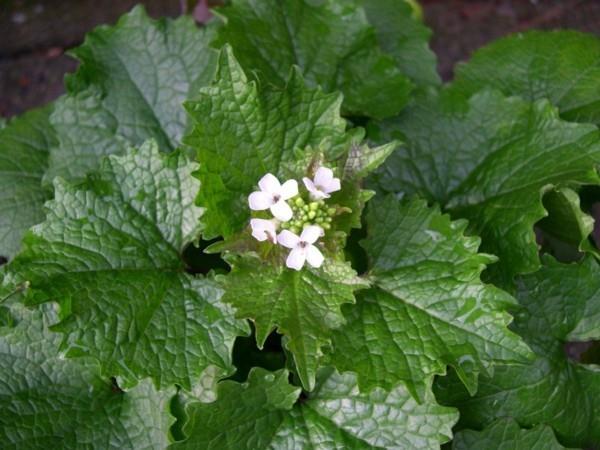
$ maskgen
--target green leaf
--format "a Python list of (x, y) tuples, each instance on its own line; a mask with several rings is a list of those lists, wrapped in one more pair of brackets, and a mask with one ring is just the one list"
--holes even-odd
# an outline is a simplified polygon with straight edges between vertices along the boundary
[(506, 98), (495, 91), (482, 91), (469, 98), (454, 89), (446, 89), (438, 93), (431, 91), (421, 96), (400, 117), (379, 124), (373, 131), (380, 139), (399, 138), (406, 142), (383, 165), (375, 181), (381, 190), (421, 195), (431, 202), (439, 202), (454, 217), (467, 218), (470, 223), (470, 231), (482, 237), (482, 250), (500, 256), (500, 263), (492, 268), (492, 275), (505, 285), (511, 285), (514, 274), (532, 272), (540, 266), (533, 225), (547, 214), (541, 203), (542, 194), (552, 186), (575, 186), (600, 183), (595, 166), (600, 162), (599, 132), (595, 126), (565, 122), (559, 119), (556, 109), (545, 101), (528, 103), (517, 98)]
[(590, 216), (581, 210), (579, 195), (574, 191), (568, 188), (557, 188), (549, 191), (544, 195), (543, 202), (544, 207), (548, 212), (548, 216), (544, 218), (537, 224), (540, 229), (544, 231), (547, 243), (551, 248), (556, 247), (556, 251), (560, 251), (559, 246), (563, 243), (567, 244), (577, 250), (589, 252), (598, 256), (600, 253), (593, 245), (589, 239), (594, 227), (594, 219)]
[(468, 94), (474, 93), (483, 87), (492, 86), (509, 95), (517, 95), (529, 100), (548, 99), (558, 108), (562, 117), (567, 120), (600, 124), (600, 41), (596, 36), (573, 31), (527, 31), (498, 40), (476, 52), (468, 63), (458, 65), (454, 84), (456, 88)]
[(0, 255), (11, 258), (19, 249), (22, 236), (29, 227), (43, 220), (44, 216), (42, 207), (44, 202), (49, 198), (49, 192), (41, 186), (42, 177), (47, 167), (48, 149), (55, 144), (55, 135), (49, 124), (49, 115), (52, 110), (52, 105), (44, 108), (34, 110), (10, 121), (5, 128), (0, 129)]
[(320, 355), (320, 348), (329, 342), (331, 329), (338, 327), (344, 322), (340, 309), (341, 304), (354, 302), (353, 292), (357, 289), (364, 288), (365, 284), (347, 264), (335, 261), (329, 261), (320, 269), (306, 269), (299, 271), (290, 270), (282, 264), (278, 266), (265, 264), (255, 256), (228, 257), (228, 259), (233, 268), (231, 273), (222, 278), (226, 290), (222, 300), (235, 306), (238, 317), (250, 319), (255, 323), (257, 344), (261, 348), (269, 334), (277, 327), (278, 332), (290, 338), (286, 348), (292, 352), (301, 382), (308, 391), (314, 389), (314, 381)]
[(453, 222), (436, 208), (430, 208), (421, 200), (397, 200), (392, 196), (377, 198), (370, 203), (367, 216), (368, 238), (362, 243), (372, 263), (368, 278), (374, 287), (359, 294), (356, 305), (343, 309), (347, 323), (333, 334), (332, 363), (341, 371), (356, 371), (362, 390), (377, 387), (390, 388), (402, 380), (420, 398), (430, 375), (445, 373), (448, 363), (458, 370), (464, 383), (474, 392), (479, 371), (486, 372), (494, 362), (524, 360), (530, 353), (526, 345), (506, 328), (511, 319), (504, 309), (515, 302), (511, 296), (496, 287), (481, 283), (479, 276), (486, 265), (496, 260), (493, 256), (477, 253), (479, 238), (463, 236), (467, 221)]
[(87, 35), (83, 45), (71, 52), (81, 63), (78, 71), (66, 79), (67, 95), (58, 100), (51, 121), (57, 132), (59, 143), (51, 152), (46, 180), (50, 181), (57, 175), (69, 178), (83, 177), (87, 172), (98, 168), (104, 155), (122, 153), (131, 145), (138, 145), (150, 138), (155, 139), (163, 151), (170, 151), (178, 146), (189, 122), (182, 106), (183, 101), (196, 93), (199, 87), (209, 83), (214, 73), (216, 54), (208, 45), (213, 36), (213, 28), (198, 29), (191, 17), (186, 16), (176, 19), (151, 20), (141, 5), (123, 16), (115, 26), (101, 26)]
[(269, 171), (277, 176), (300, 178), (306, 173), (313, 152), (310, 147), (322, 150), (325, 161), (332, 161), (348, 152), (353, 135), (345, 132), (346, 122), (339, 116), (340, 94), (324, 94), (318, 89), (307, 89), (297, 71), (293, 71), (285, 89), (259, 91), (255, 82), (249, 82), (228, 46), (221, 53), (215, 83), (211, 86), (200, 90), (199, 100), (187, 102), (185, 106), (196, 122), (193, 132), (185, 141), (196, 150), (200, 167), (198, 174), (204, 188), (199, 192), (198, 203), (208, 208), (202, 220), (205, 227), (203, 234), (208, 238), (219, 236), (230, 237), (248, 225), (250, 214), (247, 197), (254, 190), (259, 179)]
[(229, 6), (216, 10), (224, 23), (219, 29), (215, 45), (231, 44), (243, 68), (249, 73), (253, 73), (266, 84), (285, 85), (291, 67), (295, 64), (311, 86), (321, 86), (327, 93), (339, 90), (344, 94), (344, 111), (348, 114), (382, 118), (397, 114), (406, 104), (412, 85), (408, 78), (401, 73), (392, 57), (384, 54), (379, 47), (375, 30), (368, 22), (364, 11), (356, 5), (356, 0), (319, 1), (303, 0), (233, 0)]
[(436, 56), (427, 45), (432, 33), (431, 30), (424, 25), (422, 21), (415, 18), (412, 5), (406, 0), (358, 0), (364, 7), (369, 22), (376, 30), (378, 41), (383, 51), (392, 56), (402, 72), (418, 85), (439, 85), (441, 81), (436, 69), (437, 61)]
[(7, 268), (10, 282), (29, 282), (25, 300), (29, 305), (55, 301), (61, 305), (60, 322), (53, 328), (65, 334), (63, 345), (71, 356), (90, 355), (101, 360), (103, 373), (125, 377), (126, 385), (150, 376), (160, 388), (176, 383), (188, 390), (199, 384), (203, 376), (213, 379), (232, 372), (231, 351), (235, 337), (246, 332), (246, 324), (235, 321), (231, 310), (219, 300), (223, 292), (212, 279), (187, 275), (180, 253), (188, 243), (198, 237), (201, 210), (193, 204), (199, 185), (190, 173), (197, 168), (182, 153), (160, 154), (155, 143), (149, 142), (121, 157), (113, 156), (106, 160), (101, 172), (84, 185), (74, 186), (60, 179), (55, 182), (55, 199), (47, 204), (47, 220), (34, 228), (25, 236), (23, 249)]
[(66, 359), (59, 353), (60, 335), (49, 331), (47, 326), (56, 320), (56, 311), (48, 304), (36, 311), (27, 311), (22, 305), (16, 304), (10, 309), (18, 318), (18, 325), (7, 333), (0, 332), (0, 436), (3, 449), (29, 449), (50, 448), (73, 449), (77, 448), (120, 449), (163, 449), (168, 443), (168, 431), (173, 419), (169, 413), (169, 401), (176, 391), (172, 386), (158, 392), (149, 380), (141, 381), (135, 388), (123, 391), (109, 378), (102, 375), (97, 361), (91, 358)]
[(388, 391), (379, 388), (367, 394), (359, 392), (354, 375), (347, 373), (341, 375), (329, 369), (320, 370), (317, 389), (305, 399), (294, 403), (300, 391), (287, 383), (288, 373), (284, 370), (273, 373), (260, 369), (253, 369), (247, 382), (242, 384), (228, 381), (220, 383), (218, 400), (213, 404), (193, 404), (188, 410), (190, 421), (184, 429), (189, 439), (180, 444), (175, 444), (172, 448), (258, 450), (270, 448), (309, 449), (394, 449), (413, 448), (434, 449), (451, 438), (451, 428), (458, 416), (454, 410), (437, 405), (430, 392), (423, 404), (418, 404), (402, 385)]
[(600, 444), (600, 388), (600, 371), (596, 365), (582, 365), (568, 359), (564, 349), (565, 342), (600, 338), (600, 268), (595, 260), (589, 256), (580, 264), (562, 264), (546, 256), (544, 267), (535, 273), (519, 279), (518, 299), (525, 310), (515, 316), (514, 330), (519, 333), (535, 352), (537, 358), (528, 364), (496, 365), (492, 376), (480, 376), (479, 389), (475, 396), (470, 397), (453, 377), (440, 379), (437, 394), (442, 401), (460, 407), (462, 425), (479, 429), (500, 417), (514, 417), (522, 427), (530, 427), (542, 423), (551, 425), (562, 444), (585, 447)]
[(482, 431), (466, 430), (460, 431), (454, 436), (452, 448), (456, 450), (503, 450), (507, 449), (516, 450), (563, 450), (566, 448), (558, 443), (550, 427), (542, 425), (540, 425), (532, 429), (521, 429), (517, 423), (511, 419), (502, 419), (494, 423)]

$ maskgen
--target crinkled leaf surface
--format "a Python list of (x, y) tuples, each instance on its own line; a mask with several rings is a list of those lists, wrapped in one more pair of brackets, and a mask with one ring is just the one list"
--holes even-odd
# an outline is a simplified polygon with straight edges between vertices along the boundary
[(129, 384), (140, 378), (152, 377), (159, 387), (177, 383), (189, 390), (199, 382), (204, 370), (213, 378), (215, 369), (220, 375), (232, 372), (231, 349), (236, 336), (245, 332), (245, 324), (236, 321), (231, 310), (219, 300), (223, 291), (211, 279), (187, 275), (180, 254), (185, 245), (198, 236), (201, 209), (193, 205), (199, 184), (190, 174), (196, 167), (180, 152), (160, 155), (155, 143), (149, 142), (121, 157), (113, 156), (106, 160), (102, 171), (84, 186), (73, 186), (59, 179), (55, 182), (55, 199), (47, 204), (47, 220), (34, 228), (25, 236), (23, 249), (7, 268), (11, 282), (29, 282), (25, 300), (30, 305), (56, 300), (61, 306), (61, 320), (54, 328), (66, 334), (64, 344), (72, 356), (84, 354), (96, 357), (101, 361), (104, 373), (123, 376)]
[(474, 392), (478, 373), (487, 369), (492, 362), (522, 360), (529, 355), (529, 350), (520, 339), (506, 328), (511, 319), (504, 309), (515, 301), (510, 295), (491, 285), (480, 282), (480, 272), (495, 259), (489, 255), (477, 253), (479, 238), (463, 236), (467, 221), (453, 222), (436, 208), (429, 208), (423, 200), (397, 200), (391, 195), (382, 199), (376, 198), (370, 202), (367, 216), (368, 238), (362, 243), (370, 259), (369, 280), (374, 287), (359, 293), (356, 304), (343, 309), (347, 323), (333, 334), (332, 362), (341, 371), (355, 371), (364, 390), (378, 386), (390, 388), (402, 380), (420, 397), (430, 375), (445, 373), (448, 363), (458, 370), (464, 383)]
[(10, 329), (0, 329), (0, 423), (0, 440), (4, 449), (29, 449), (50, 448), (73, 449), (77, 448), (102, 449), (162, 449), (168, 445), (168, 431), (173, 419), (169, 413), (169, 402), (176, 390), (172, 387), (157, 392), (150, 380), (144, 380), (130, 390), (122, 391), (107, 377), (101, 375), (98, 362), (90, 358), (66, 359), (59, 352), (61, 338), (59, 334), (49, 331), (48, 325), (57, 319), (53, 306), (45, 305), (36, 311), (27, 311), (21, 304), (12, 305), (12, 312), (17, 317), (18, 325)]
[(406, 75), (417, 85), (438, 85), (441, 81), (436, 68), (437, 60), (436, 56), (428, 46), (428, 42), (432, 34), (431, 30), (413, 16), (413, 9), (407, 0), (357, 0), (363, 5), (369, 22), (376, 30), (378, 41), (383, 51), (392, 56), (400, 70)]
[(511, 419), (503, 419), (494, 423), (482, 431), (466, 430), (460, 431), (454, 436), (452, 448), (456, 450), (563, 450), (566, 448), (558, 443), (551, 428), (547, 426), (540, 425), (532, 429), (521, 429), (517, 423)]
[(388, 391), (377, 389), (367, 394), (359, 392), (354, 374), (346, 373), (341, 375), (329, 369), (322, 369), (319, 374), (317, 388), (302, 401), (295, 403), (300, 390), (287, 384), (288, 372), (283, 370), (273, 373), (260, 369), (254, 369), (250, 374), (247, 382), (242, 384), (228, 381), (220, 383), (218, 400), (213, 404), (194, 404), (187, 409), (191, 420), (184, 429), (189, 439), (180, 444), (175, 444), (172, 448), (256, 450), (272, 448), (289, 449), (435, 449), (451, 438), (451, 428), (458, 416), (454, 410), (437, 405), (431, 392), (422, 404), (417, 403), (402, 385)]
[(43, 175), (47, 167), (48, 149), (55, 144), (55, 135), (49, 124), (49, 115), (52, 110), (52, 105), (47, 107), (31, 111), (10, 121), (5, 128), (0, 128), (0, 255), (6, 257), (12, 257), (19, 249), (22, 236), (29, 227), (43, 220), (44, 216), (42, 206), (49, 196), (48, 191), (42, 187), (41, 183)]
[(499, 417), (514, 417), (524, 428), (543, 423), (550, 425), (563, 444), (584, 447), (600, 443), (600, 388), (600, 371), (598, 366), (580, 364), (567, 359), (563, 346), (565, 342), (600, 338), (600, 269), (596, 261), (590, 257), (578, 264), (561, 264), (546, 256), (544, 268), (519, 280), (518, 299), (526, 310), (515, 315), (514, 330), (519, 333), (536, 353), (536, 359), (529, 364), (495, 365), (493, 376), (480, 376), (479, 389), (475, 396), (470, 397), (453, 377), (441, 378), (438, 387), (438, 399), (460, 407), (462, 424), (476, 428), (486, 425)]
[(533, 225), (546, 214), (541, 202), (542, 192), (550, 186), (597, 184), (600, 180), (595, 167), (600, 161), (599, 133), (595, 126), (565, 122), (559, 119), (556, 110), (547, 101), (538, 101), (532, 104), (516, 98), (506, 98), (495, 91), (482, 91), (469, 98), (451, 88), (438, 93), (432, 91), (421, 96), (399, 117), (382, 123), (374, 132), (384, 139), (400, 136), (405, 143), (383, 165), (376, 180), (380, 190), (424, 195), (428, 200), (441, 203), (453, 216), (470, 219), (470, 231), (482, 237), (482, 250), (500, 256), (500, 263), (492, 267), (493, 274), (506, 285), (511, 284), (514, 274), (534, 271), (540, 266)]
[(81, 63), (75, 74), (67, 78), (67, 95), (58, 100), (51, 121), (57, 132), (59, 143), (51, 152), (47, 177), (49, 183), (57, 174), (66, 178), (83, 177), (88, 171), (97, 169), (104, 155), (124, 152), (129, 145), (138, 145), (150, 138), (155, 139), (163, 152), (177, 148), (186, 129), (188, 120), (182, 105), (183, 101), (196, 93), (199, 87), (211, 81), (214, 71), (217, 53), (208, 46), (213, 34), (213, 28), (198, 29), (191, 17), (186, 16), (176, 19), (150, 20), (142, 7), (136, 7), (130, 13), (123, 16), (115, 26), (101, 26), (87, 35), (84, 44), (71, 52)]
[(304, 269), (300, 271), (291, 270), (285, 267), (263, 264), (258, 258), (250, 256), (228, 258), (233, 267), (232, 272), (222, 279), (225, 285), (224, 301), (235, 305), (238, 317), (251, 319), (255, 323), (257, 344), (261, 347), (270, 333), (277, 327), (279, 332), (290, 338), (287, 347), (292, 353), (302, 384), (309, 390), (313, 390), (316, 371), (320, 354), (320, 347), (328, 342), (332, 329), (340, 326), (344, 320), (340, 310), (341, 304), (354, 302), (353, 292), (359, 288), (366, 287), (364, 283), (347, 264), (335, 261), (328, 261), (319, 269)]
[(304, 0), (232, 0), (231, 5), (217, 10), (224, 23), (219, 29), (216, 45), (231, 44), (242, 66), (249, 73), (254, 73), (266, 84), (285, 85), (291, 65), (296, 65), (309, 84), (321, 86), (327, 93), (339, 90), (344, 94), (344, 110), (350, 114), (382, 118), (397, 114), (405, 105), (412, 87), (411, 81), (397, 68), (394, 58), (383, 53), (378, 44), (375, 30), (369, 23), (363, 10), (357, 5), (355, 0), (318, 1)]
[(600, 123), (600, 40), (596, 36), (573, 31), (530, 31), (513, 35), (496, 41), (476, 52), (468, 63), (457, 66), (454, 86), (466, 93), (474, 93), (484, 87), (492, 86), (501, 90), (508, 95), (515, 95), (531, 100), (547, 98), (559, 109), (562, 117), (571, 121)]
[(198, 202), (207, 209), (202, 219), (205, 227), (203, 234), (208, 237), (223, 236), (228, 238), (248, 225), (250, 214), (247, 199), (261, 177), (269, 172), (281, 177), (301, 178), (305, 174), (310, 158), (306, 147), (323, 148), (325, 161), (330, 161), (340, 157), (348, 151), (352, 135), (345, 132), (346, 124), (339, 114), (341, 98), (338, 94), (325, 94), (318, 89), (308, 89), (297, 71), (293, 71), (286, 87), (282, 90), (259, 90), (254, 82), (250, 82), (235, 59), (230, 48), (226, 48), (221, 52), (215, 84), (201, 90), (198, 100), (187, 102), (186, 107), (196, 122), (193, 132), (185, 141), (196, 150), (200, 164), (199, 175), (203, 188), (199, 193)]

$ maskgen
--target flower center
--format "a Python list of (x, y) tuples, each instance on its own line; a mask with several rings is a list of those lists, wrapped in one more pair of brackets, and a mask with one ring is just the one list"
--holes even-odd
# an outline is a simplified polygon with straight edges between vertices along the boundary
[(300, 241), (298, 245), (302, 248), (306, 248), (308, 246), (308, 242), (304, 241)]
[(274, 203), (276, 203), (280, 201), (281, 197), (280, 195), (276, 194), (274, 196), (273, 194), (273, 199)]

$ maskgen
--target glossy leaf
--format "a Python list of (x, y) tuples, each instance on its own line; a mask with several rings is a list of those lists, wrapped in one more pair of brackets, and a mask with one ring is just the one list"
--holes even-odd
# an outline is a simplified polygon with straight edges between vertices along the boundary
[(48, 151), (55, 143), (55, 135), (49, 123), (49, 115), (52, 110), (52, 105), (44, 108), (31, 111), (8, 122), (6, 128), (0, 128), (0, 255), (9, 258), (13, 256), (19, 249), (22, 236), (29, 227), (43, 220), (44, 216), (42, 205), (50, 196), (48, 190), (42, 187), (42, 177), (47, 167)]
[(285, 85), (290, 68), (295, 64), (310, 86), (320, 86), (327, 92), (341, 91), (344, 95), (344, 109), (347, 114), (382, 118), (397, 114), (405, 105), (412, 87), (410, 81), (397, 67), (393, 58), (383, 53), (379, 47), (375, 30), (369, 23), (363, 10), (352, 0), (321, 1), (301, 0), (233, 0), (230, 5), (219, 9), (218, 14), (223, 20), (215, 45), (231, 44), (240, 63), (247, 73), (253, 73), (265, 84)]
[(494, 362), (526, 360), (530, 353), (526, 345), (506, 328), (511, 319), (505, 310), (515, 299), (495, 286), (482, 284), (479, 276), (485, 265), (496, 261), (491, 255), (478, 254), (479, 238), (464, 236), (466, 221), (453, 222), (436, 208), (430, 208), (421, 200), (398, 200), (391, 196), (370, 201), (367, 218), (368, 236), (363, 244), (370, 261), (369, 280), (374, 287), (359, 294), (356, 305), (344, 308), (347, 323), (333, 334), (332, 362), (340, 371), (356, 371), (362, 389), (378, 387), (391, 388), (402, 380), (420, 397), (430, 375), (445, 373), (448, 363), (460, 372), (462, 381), (475, 392), (478, 372), (486, 372)]
[(407, 448), (434, 449), (451, 438), (451, 428), (458, 417), (452, 409), (438, 406), (430, 393), (422, 404), (417, 403), (403, 386), (388, 391), (378, 389), (368, 394), (359, 392), (354, 375), (337, 373), (327, 369), (320, 371), (317, 388), (303, 401), (294, 403), (300, 391), (287, 383), (287, 371), (271, 373), (261, 369), (254, 369), (250, 374), (247, 382), (242, 384), (229, 381), (222, 382), (219, 389), (219, 400), (213, 404), (194, 404), (188, 410), (190, 421), (184, 429), (189, 439), (172, 448), (258, 450), (270, 448), (335, 449), (402, 449)]
[(453, 449), (458, 450), (563, 450), (566, 448), (558, 443), (550, 427), (542, 425), (540, 425), (532, 429), (521, 429), (517, 423), (511, 419), (503, 419), (494, 423), (482, 431), (467, 430), (463, 430), (456, 434), (453, 441)]
[(180, 152), (160, 155), (155, 143), (149, 142), (121, 157), (114, 156), (106, 161), (101, 172), (84, 185), (75, 186), (59, 179), (55, 184), (55, 199), (47, 204), (47, 219), (26, 235), (23, 249), (7, 268), (7, 283), (27, 283), (25, 301), (30, 305), (53, 301), (61, 306), (60, 322), (52, 328), (65, 334), (63, 345), (71, 356), (89, 355), (100, 359), (104, 373), (123, 376), (127, 387), (139, 379), (151, 377), (162, 388), (177, 382), (188, 390), (199, 384), (203, 375), (214, 378), (214, 371), (222, 375), (232, 373), (231, 350), (235, 336), (246, 333), (245, 324), (234, 320), (232, 311), (220, 301), (222, 292), (212, 279), (187, 275), (180, 254), (186, 244), (198, 237), (201, 209), (192, 204), (199, 184), (190, 174), (196, 167)]
[(537, 358), (528, 364), (497, 365), (492, 376), (481, 376), (477, 395), (470, 397), (454, 378), (440, 379), (438, 390), (440, 400), (460, 407), (462, 424), (477, 428), (488, 424), (499, 417), (513, 417), (521, 426), (529, 427), (544, 423), (552, 427), (560, 441), (566, 445), (586, 447), (600, 443), (600, 389), (594, 386), (600, 385), (600, 372), (597, 366), (579, 364), (568, 359), (563, 348), (565, 342), (595, 339), (600, 337), (598, 322), (600, 315), (600, 269), (596, 261), (590, 257), (578, 264), (560, 264), (547, 256), (544, 268), (519, 280), (518, 298), (525, 311), (516, 315), (514, 330), (520, 334), (535, 352)]
[(600, 136), (596, 126), (570, 123), (560, 120), (556, 110), (546, 101), (528, 103), (517, 98), (506, 98), (494, 91), (484, 91), (467, 98), (455, 89), (446, 89), (439, 93), (430, 92), (422, 96), (399, 117), (380, 124), (372, 133), (384, 140), (397, 137), (406, 142), (382, 166), (376, 181), (380, 190), (422, 195), (429, 201), (438, 202), (454, 216), (469, 219), (471, 232), (482, 237), (482, 250), (497, 255), (501, 262), (491, 268), (497, 280), (509, 287), (515, 274), (530, 272), (539, 268), (538, 251), (532, 226), (546, 214), (541, 202), (542, 194), (551, 186), (575, 186), (600, 183), (595, 166), (600, 162)]
[(67, 95), (57, 101), (51, 121), (56, 130), (59, 143), (51, 152), (46, 180), (50, 183), (56, 174), (68, 178), (79, 178), (98, 168), (103, 157), (109, 154), (122, 153), (131, 145), (138, 145), (150, 138), (156, 140), (162, 151), (169, 151), (178, 147), (189, 122), (182, 106), (183, 101), (196, 93), (200, 86), (207, 84), (212, 79), (216, 60), (216, 52), (208, 47), (213, 34), (213, 28), (198, 29), (191, 17), (186, 16), (176, 19), (151, 20), (141, 6), (124, 15), (115, 26), (102, 26), (87, 34), (84, 44), (70, 53), (80, 61), (78, 71), (66, 79)]
[(57, 320), (57, 314), (50, 305), (45, 305), (37, 311), (27, 311), (22, 305), (12, 305), (12, 313), (17, 317), (18, 325), (8, 330), (0, 328), (0, 435), (3, 448), (17, 450), (47, 448), (73, 449), (78, 448), (101, 449), (163, 449), (168, 443), (168, 431), (173, 419), (169, 413), (169, 403), (176, 390), (171, 386), (161, 391), (157, 391), (150, 380), (141, 381), (135, 388), (123, 391), (109, 377), (102, 375), (97, 361), (91, 358), (65, 359), (60, 352), (60, 334), (49, 331), (48, 325)]
[(328, 343), (332, 329), (339, 327), (343, 322), (340, 305), (354, 302), (354, 291), (360, 288), (365, 288), (365, 284), (348, 265), (330, 260), (320, 270), (304, 268), (300, 271), (291, 270), (282, 265), (277, 267), (264, 264), (257, 258), (249, 256), (228, 259), (233, 267), (232, 273), (223, 278), (225, 289), (224, 302), (229, 302), (236, 308), (238, 317), (250, 319), (255, 323), (257, 344), (262, 347), (268, 335), (277, 327), (278, 332), (290, 338), (287, 348), (292, 352), (303, 386), (312, 391), (322, 346)]
[(563, 30), (559, 31), (530, 31), (513, 35), (496, 41), (476, 52), (468, 63), (457, 66), (454, 86), (469, 95), (485, 87), (494, 87), (509, 95), (516, 95), (528, 100), (549, 99), (559, 110), (562, 117), (570, 121), (600, 123), (600, 39), (596, 36), (575, 31)]

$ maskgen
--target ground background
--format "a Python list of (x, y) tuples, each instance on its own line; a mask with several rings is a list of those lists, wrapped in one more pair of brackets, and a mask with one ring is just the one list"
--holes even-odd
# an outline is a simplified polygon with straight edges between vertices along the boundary
[[(152, 16), (178, 16), (187, 0), (0, 0), (0, 116), (9, 117), (53, 100), (63, 92), (63, 75), (76, 69), (76, 63), (64, 53), (66, 49), (78, 45), (87, 31), (100, 24), (113, 22), (137, 3), (143, 3)], [(600, 34), (600, 0), (422, 0), (425, 20), (435, 33), (430, 45), (438, 55), (440, 72), (445, 80), (451, 79), (454, 63), (468, 59), (473, 50), (496, 38), (510, 33), (533, 28), (543, 29), (570, 28)]]

